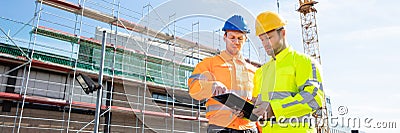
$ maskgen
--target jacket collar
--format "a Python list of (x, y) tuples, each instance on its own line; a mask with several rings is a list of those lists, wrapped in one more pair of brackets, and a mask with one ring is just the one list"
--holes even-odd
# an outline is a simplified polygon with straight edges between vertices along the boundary
[(238, 56), (235, 57), (229, 53), (225, 50), (223, 50), (220, 55), (223, 59), (223, 60), (228, 61), (230, 61), (234, 59), (235, 58), (237, 60), (242, 61), (240, 62), (245, 63), (245, 60), (240, 52), (239, 54), (238, 52)]
[[(290, 46), (289, 46), (283, 50), (277, 55), (276, 56), (276, 61), (279, 62), (283, 60), (289, 53), (293, 51), (293, 48)], [(271, 60), (273, 60), (272, 58)]]

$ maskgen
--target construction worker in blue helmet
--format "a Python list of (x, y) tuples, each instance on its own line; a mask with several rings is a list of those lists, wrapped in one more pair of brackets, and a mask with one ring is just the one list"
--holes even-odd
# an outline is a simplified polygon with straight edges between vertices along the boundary
[(228, 93), (235, 93), (243, 99), (250, 100), (252, 97), (253, 82), (252, 82), (256, 68), (256, 67), (245, 61), (245, 60), (241, 52), (240, 52), (247, 38), (247, 35), (250, 31), (245, 20), (239, 15), (234, 15), (225, 22), (222, 30), (225, 31), (223, 39), (226, 44), (226, 50), (221, 51), (221, 53), (215, 56), (204, 58), (201, 62), (197, 64), (193, 72), (188, 81), (189, 89), (189, 93), (191, 97), (197, 100), (201, 100), (208, 99), (206, 103), (206, 117), (209, 121), (207, 133), (234, 133), (239, 132), (254, 133), (258, 132), (255, 122), (251, 122), (251, 121), (242, 117), (240, 113), (227, 107), (210, 97)]

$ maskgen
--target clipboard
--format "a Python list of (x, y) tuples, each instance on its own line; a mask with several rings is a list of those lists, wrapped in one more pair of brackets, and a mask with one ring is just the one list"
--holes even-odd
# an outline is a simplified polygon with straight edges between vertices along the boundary
[(253, 108), (254, 110), (254, 105), (251, 103), (243, 99), (236, 94), (232, 93), (225, 93), (227, 94), (216, 95), (218, 96), (213, 96), (212, 98), (217, 101), (232, 109), (238, 110), (242, 110), (244, 114), (244, 117), (252, 121), (257, 121), (258, 119), (258, 117), (254, 114), (252, 112)]

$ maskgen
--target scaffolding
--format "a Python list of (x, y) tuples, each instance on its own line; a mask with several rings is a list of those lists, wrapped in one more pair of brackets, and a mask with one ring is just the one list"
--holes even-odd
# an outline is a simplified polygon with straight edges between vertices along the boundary
[[(1, 27), (0, 44), (0, 82), (0, 95), (2, 111), (0, 113), (0, 132), (92, 132), (96, 102), (96, 96), (92, 94), (86, 95), (74, 79), (78, 73), (84, 73), (96, 80), (100, 69), (101, 41), (101, 32), (105, 31), (107, 35), (105, 55), (103, 90), (99, 131), (106, 132), (206, 132), (207, 122), (204, 103), (190, 98), (187, 92), (187, 79), (196, 65), (202, 58), (214, 55), (220, 52), (215, 48), (200, 44), (200, 34), (190, 40), (178, 37), (178, 28), (185, 29), (176, 25), (174, 14), (169, 17), (172, 25), (168, 27), (168, 33), (151, 29), (149, 25), (141, 25), (132, 21), (138, 20), (146, 14), (144, 12), (147, 8), (147, 13), (154, 9), (151, 4), (143, 5), (142, 13), (122, 6), (120, 2), (115, 0), (111, 1), (102, 0), (98, 1), (90, 0), (78, 1), (74, 3), (63, 0), (37, 0), (34, 16), (29, 22), (25, 23), (10, 19), (1, 17), (1, 21), (22, 26), (21, 30), (29, 34), (29, 40), (18, 38), (19, 30), (12, 36)], [(193, 22), (191, 33), (195, 33), (193, 29), (196, 25), (199, 34), (200, 22)], [(145, 21), (160, 21), (159, 18), (154, 18), (147, 16)]]

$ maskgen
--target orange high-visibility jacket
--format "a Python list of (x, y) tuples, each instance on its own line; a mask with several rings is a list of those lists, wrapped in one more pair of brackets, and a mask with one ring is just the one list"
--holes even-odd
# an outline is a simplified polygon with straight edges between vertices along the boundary
[(213, 93), (212, 90), (212, 85), (217, 81), (223, 83), (227, 88), (229, 92), (233, 92), (245, 99), (251, 100), (252, 96), (253, 82), (252, 82), (256, 68), (252, 65), (246, 62), (241, 55), (235, 58), (231, 56), (228, 52), (222, 51), (220, 55), (214, 56), (215, 57), (204, 58), (202, 62), (198, 63), (188, 81), (189, 89), (189, 93), (194, 99), (199, 100), (208, 99), (206, 103), (207, 111), (206, 116), (209, 120), (209, 124), (213, 124), (219, 126), (240, 130), (250, 129), (255, 127), (255, 124), (246, 119), (237, 118), (228, 107), (224, 106), (220, 103), (211, 98)]

